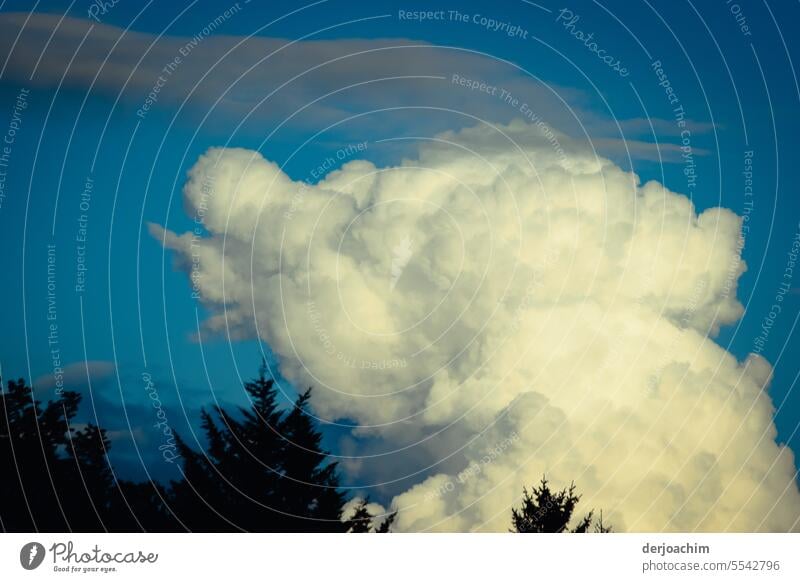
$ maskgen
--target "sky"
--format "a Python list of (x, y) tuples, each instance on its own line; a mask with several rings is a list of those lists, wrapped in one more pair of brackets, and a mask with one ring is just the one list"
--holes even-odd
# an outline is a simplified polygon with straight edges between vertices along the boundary
[[(529, 471), (576, 471), (609, 495), (637, 490), (616, 520), (631, 527), (754, 527), (762, 524), (722, 510), (719, 518), (692, 515), (688, 501), (676, 501), (676, 514), (644, 521), (647, 473), (635, 485), (595, 471), (593, 442), (635, 442), (639, 433), (604, 433), (592, 413), (601, 401), (624, 428), (634, 425), (625, 410), (665, 439), (703, 406), (713, 408), (717, 388), (759, 403), (731, 413), (726, 426), (750, 426), (750, 409), (762, 412), (752, 430), (769, 434), (765, 445), (744, 441), (736, 428), (709, 452), (721, 466), (730, 443), (796, 471), (800, 416), (797, 326), (800, 283), (789, 262), (800, 221), (797, 108), (800, 92), (793, 64), (798, 50), (783, 24), (799, 17), (796, 3), (587, 2), (342, 2), (119, 2), (111, 6), (77, 2), (5, 2), (0, 7), (0, 131), (6, 135), (0, 215), (5, 283), (0, 289), (3, 329), (0, 351), (3, 378), (26, 377), (45, 401), (56, 391), (55, 370), (86, 395), (85, 412), (111, 431), (115, 467), (123, 476), (173, 478), (175, 467), (161, 458), (146, 384), (152, 379), (174, 430), (195, 436), (200, 406), (245, 403), (241, 382), (255, 375), (263, 357), (290, 403), (304, 385), (315, 385), (315, 412), (324, 424), (326, 445), (345, 469), (345, 484), (387, 505), (433, 508), (409, 510), (401, 528), (490, 529), (504, 501), (488, 503), (476, 490), (501, 490), (520, 457), (506, 451), (547, 446), (522, 430), (527, 418), (575, 418), (567, 451), (546, 453)], [(690, 366), (674, 380), (677, 395), (656, 414), (610, 368), (666, 381), (676, 365)], [(472, 465), (481, 474), (445, 500), (434, 493)], [(542, 274), (531, 305), (514, 264)], [(741, 487), (737, 456), (719, 477), (726, 492)], [(466, 446), (476, 435), (504, 461)], [(630, 171), (639, 176), (640, 198), (630, 198)], [(552, 193), (554, 207), (530, 202)], [(376, 272), (390, 282), (376, 294)], [(574, 373), (574, 391), (557, 384)], [(763, 476), (764, 490), (782, 490)], [(743, 262), (725, 263), (740, 251)]]

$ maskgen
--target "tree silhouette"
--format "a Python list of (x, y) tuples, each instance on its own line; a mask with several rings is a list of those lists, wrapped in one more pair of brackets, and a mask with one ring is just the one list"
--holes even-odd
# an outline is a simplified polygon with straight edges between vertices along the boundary
[(80, 394), (68, 391), (42, 408), (29, 387), (21, 380), (9, 382), (7, 388), (0, 391), (0, 463), (7, 471), (0, 483), (0, 527), (6, 531), (65, 531), (86, 532), (109, 531), (169, 531), (169, 522), (163, 503), (154, 502), (159, 490), (154, 484), (136, 484), (116, 479), (108, 462), (107, 451), (110, 445), (104, 430), (91, 424), (79, 429), (73, 423), (80, 401)]
[[(289, 531), (345, 532), (352, 526), (340, 519), (346, 496), (340, 491), (337, 466), (322, 448), (322, 436), (309, 412), (310, 390), (299, 396), (291, 409), (282, 412), (277, 405), (278, 395), (273, 381), (266, 379), (263, 365), (258, 378), (245, 384), (251, 406), (241, 408), (234, 414), (217, 405), (212, 414), (203, 409), (199, 418), (208, 443), (205, 451), (194, 451), (180, 435), (175, 435), (176, 446), (182, 458), (182, 478), (165, 487), (153, 482), (136, 483), (118, 479), (107, 457), (111, 444), (104, 429), (93, 424), (76, 425), (74, 421), (81, 399), (79, 394), (68, 390), (43, 408), (23, 380), (9, 382), (7, 388), (0, 387), (0, 464), (12, 469), (0, 483), (0, 530), (9, 531)], [(394, 518), (392, 514), (375, 531), (388, 532)]]
[(347, 532), (352, 533), (368, 533), (371, 531), (372, 527), (371, 523), (373, 518), (367, 507), (369, 502), (368, 499), (362, 499), (356, 506), (353, 515), (345, 522), (348, 526)]
[[(197, 452), (178, 434), (174, 438), (181, 457), (182, 477), (167, 487), (153, 482), (133, 482), (117, 478), (108, 457), (111, 443), (104, 428), (91, 424), (75, 425), (81, 396), (70, 390), (42, 406), (24, 380), (10, 381), (4, 389), (0, 378), (0, 465), (7, 469), (0, 483), (0, 530), (21, 532), (180, 531), (326, 532), (385, 533), (391, 531), (397, 512), (390, 513), (381, 520), (370, 512), (368, 498), (356, 500), (351, 517), (341, 519), (346, 497), (340, 490), (338, 468), (322, 447), (322, 434), (308, 409), (311, 389), (300, 395), (288, 410), (280, 409), (276, 386), (262, 365), (258, 378), (244, 384), (251, 403), (233, 413), (218, 405), (212, 413), (201, 409), (200, 424), (207, 441), (205, 449)], [(609, 532), (613, 529), (603, 522), (602, 512), (594, 525), (592, 510), (569, 529), (579, 498), (574, 485), (554, 492), (544, 476), (539, 486), (523, 491), (522, 506), (512, 509), (512, 532), (568, 532)]]
[(208, 441), (208, 449), (203, 452), (194, 451), (182, 438), (177, 438), (178, 448), (183, 459), (183, 480), (172, 484), (172, 496), (176, 512), (192, 531), (236, 531), (285, 532), (300, 531), (343, 532), (348, 528), (340, 519), (345, 497), (339, 490), (339, 480), (336, 462), (328, 462), (328, 453), (321, 448), (322, 436), (307, 408), (311, 390), (299, 396), (291, 410), (282, 413), (277, 406), (277, 393), (273, 381), (267, 379), (262, 365), (259, 378), (244, 385), (252, 403), (249, 408), (241, 408), (236, 418), (221, 407), (216, 407), (216, 419), (206, 411), (202, 412), (202, 426)]
[(54, 475), (60, 467), (61, 460), (55, 451), (66, 444), (64, 428), (77, 409), (79, 395), (65, 391), (61, 406), (51, 404), (43, 411), (33, 396), (31, 389), (21, 380), (10, 381), (0, 397), (0, 462), (4, 468), (4, 477), (0, 481), (0, 496), (2, 500), (2, 512), (0, 518), (4, 531), (54, 531), (67, 529), (65, 517), (55, 492), (57, 485)]
[(396, 511), (389, 514), (375, 528), (374, 523), (376, 516), (369, 511), (369, 497), (359, 500), (354, 509), (353, 515), (345, 521), (348, 533), (389, 533), (397, 514)]
[[(307, 407), (311, 392), (309, 388), (305, 393), (298, 398), (294, 407), (281, 424), (281, 433), (284, 437), (286, 445), (283, 457), (283, 500), (286, 506), (293, 515), (306, 516), (322, 521), (316, 526), (323, 531), (344, 531), (341, 522), (341, 510), (346, 498), (338, 491), (339, 479), (336, 469), (336, 463), (326, 463), (326, 452), (321, 449), (322, 436), (308, 412)], [(308, 525), (298, 522), (293, 525), (301, 527)]]
[[(560, 533), (564, 532), (579, 533), (587, 533), (591, 527), (593, 516), (593, 510), (585, 516), (570, 530), (569, 526), (574, 512), (581, 496), (576, 494), (574, 482), (567, 488), (555, 492), (551, 490), (547, 479), (543, 476), (538, 487), (534, 486), (531, 492), (523, 487), (523, 496), (521, 508), (512, 508), (512, 532), (521, 533)], [(603, 524), (602, 513), (600, 519), (595, 526), (595, 531), (599, 533), (607, 533), (611, 531), (611, 527)]]
[(390, 533), (395, 520), (397, 516), (397, 511), (395, 511), (386, 516), (386, 517), (381, 523), (375, 531), (377, 533)]
[(598, 521), (595, 523), (594, 530), (595, 533), (612, 533), (613, 531), (612, 526), (604, 524), (602, 512), (601, 510)]

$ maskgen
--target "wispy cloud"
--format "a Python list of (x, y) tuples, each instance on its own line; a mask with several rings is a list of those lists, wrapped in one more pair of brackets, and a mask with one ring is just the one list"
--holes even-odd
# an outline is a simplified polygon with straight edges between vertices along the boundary
[(54, 372), (40, 376), (33, 381), (33, 386), (36, 392), (37, 398), (54, 397), (56, 389), (63, 389), (80, 391), (88, 387), (91, 382), (102, 382), (110, 378), (116, 369), (113, 362), (101, 360), (92, 360), (74, 362), (66, 365)]
[[(675, 135), (671, 123), (653, 119), (660, 145), (660, 155), (643, 119), (612, 120), (582, 106), (588, 98), (578, 90), (536, 80), (532, 74), (480, 53), (404, 38), (384, 39), (289, 40), (284, 38), (224, 36), (226, 20), (247, 19), (247, 6), (219, 21), (207, 34), (201, 29), (194, 37), (159, 36), (77, 18), (38, 13), (9, 13), (0, 15), (0, 53), (8, 55), (3, 78), (44, 88), (62, 86), (120, 99), (144, 120), (156, 110), (176, 111), (179, 106), (196, 119), (204, 115), (208, 124), (220, 123), (229, 128), (248, 118), (240, 131), (248, 131), (266, 120), (274, 127), (317, 129), (349, 120), (333, 131), (368, 138), (377, 126), (407, 135), (432, 135), (450, 128), (474, 125), (476, 118), (505, 123), (525, 114), (499, 97), (501, 90), (518, 98), (550, 126), (575, 137), (587, 131), (602, 153), (665, 161), (679, 160), (669, 139)], [(456, 74), (498, 89), (492, 96), (451, 81)], [(696, 130), (708, 131), (708, 124), (694, 123)]]

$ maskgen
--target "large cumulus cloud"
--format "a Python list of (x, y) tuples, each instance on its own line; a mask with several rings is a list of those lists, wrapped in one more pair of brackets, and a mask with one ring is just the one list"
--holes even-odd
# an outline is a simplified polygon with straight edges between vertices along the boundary
[(768, 386), (772, 368), (760, 357), (740, 362), (712, 340), (719, 329), (742, 316), (735, 285), (746, 265), (739, 259), (741, 219), (723, 207), (697, 211), (690, 199), (654, 182), (647, 183), (550, 129), (517, 121), (503, 126), (482, 125), (422, 141), (416, 159), (382, 169), (365, 160), (352, 160), (314, 185), (294, 180), (255, 151), (211, 148), (192, 167), (184, 192), (187, 213), (206, 229), (203, 236), (151, 227), (152, 233), (173, 251), (211, 313), (205, 331), (264, 339), (280, 358), (283, 375), (300, 385), (316, 385), (315, 410), (323, 419), (355, 419), (360, 433), (379, 436), (398, 449), (413, 450), (435, 461), (426, 479), (394, 498), (399, 529), (505, 530), (520, 489), (546, 473), (558, 486), (575, 479), (585, 493), (584, 506), (601, 508), (619, 530), (786, 530), (796, 527), (800, 506), (791, 451), (776, 444)]

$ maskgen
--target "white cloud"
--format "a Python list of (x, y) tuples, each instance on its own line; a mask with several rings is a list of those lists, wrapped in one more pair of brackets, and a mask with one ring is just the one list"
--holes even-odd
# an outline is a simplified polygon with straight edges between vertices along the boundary
[[(698, 213), (689, 199), (654, 182), (646, 183), (558, 133), (559, 148), (535, 127), (518, 121), (506, 126), (483, 126), (447, 133), (420, 146), (418, 158), (381, 169), (364, 160), (352, 161), (314, 186), (296, 183), (258, 153), (240, 149), (209, 149), (191, 169), (184, 193), (188, 216), (201, 216), (210, 236), (197, 240), (151, 225), (151, 232), (173, 250), (184, 269), (198, 271), (197, 284), (212, 314), (205, 329), (245, 337), (258, 333), (280, 357), (283, 375), (300, 385), (315, 385), (314, 406), (321, 417), (356, 419), (360, 433), (380, 436), (395, 447), (410, 447), (439, 461), (433, 476), (395, 498), (398, 529), (505, 530), (523, 484), (535, 484), (544, 472), (558, 486), (575, 479), (584, 495), (584, 508), (597, 507), (618, 530), (785, 530), (797, 527), (800, 505), (791, 450), (776, 445), (768, 385), (772, 368), (760, 357), (741, 362), (709, 338), (743, 314), (735, 295), (737, 279), (746, 267), (739, 257), (740, 218), (727, 209), (714, 208)], [(400, 271), (395, 250), (413, 240)]]

